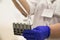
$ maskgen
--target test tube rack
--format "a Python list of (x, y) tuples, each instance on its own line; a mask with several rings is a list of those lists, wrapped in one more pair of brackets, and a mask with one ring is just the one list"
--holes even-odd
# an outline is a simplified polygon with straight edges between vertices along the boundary
[(13, 25), (14, 35), (22, 35), (23, 31), (26, 29), (32, 30), (31, 29), (31, 25), (27, 24), (23, 23), (25, 24), (19, 23), (13, 23)]

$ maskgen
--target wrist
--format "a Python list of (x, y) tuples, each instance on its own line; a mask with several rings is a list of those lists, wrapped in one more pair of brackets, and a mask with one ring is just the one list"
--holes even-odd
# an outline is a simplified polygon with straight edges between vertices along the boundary
[(57, 24), (53, 24), (49, 26), (51, 31), (49, 39), (50, 38), (54, 38), (52, 39), (56, 38), (60, 38), (60, 23), (55, 23)]

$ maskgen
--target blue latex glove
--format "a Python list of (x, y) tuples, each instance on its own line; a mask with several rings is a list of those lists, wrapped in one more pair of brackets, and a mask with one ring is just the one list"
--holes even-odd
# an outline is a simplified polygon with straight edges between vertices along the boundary
[(49, 37), (50, 33), (50, 28), (47, 26), (38, 26), (32, 30), (24, 30), (23, 35), (27, 40), (43, 40)]

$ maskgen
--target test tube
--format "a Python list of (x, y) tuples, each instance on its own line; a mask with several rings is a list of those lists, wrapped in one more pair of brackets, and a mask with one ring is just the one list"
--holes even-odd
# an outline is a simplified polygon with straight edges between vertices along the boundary
[(22, 35), (23, 30), (21, 29), (23, 29), (22, 24), (21, 22), (19, 26), (20, 31), (20, 35)]
[(15, 36), (17, 33), (16, 25), (17, 24), (13, 23), (13, 28)]

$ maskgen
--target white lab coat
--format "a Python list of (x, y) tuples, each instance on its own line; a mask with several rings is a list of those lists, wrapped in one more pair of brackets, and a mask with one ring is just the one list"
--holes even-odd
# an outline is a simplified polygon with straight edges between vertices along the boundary
[[(58, 0), (56, 0), (53, 4), (49, 1), (51, 0), (38, 0), (36, 3), (36, 0), (32, 0), (34, 1), (30, 0), (30, 1), (26, 0), (28, 1), (28, 5), (29, 3), (31, 10), (30, 8), (30, 13), (34, 13), (34, 20), (33, 24), (34, 26), (33, 27), (41, 25), (48, 25), (58, 23), (60, 22), (60, 3), (59, 5), (60, 1)], [(42, 14), (44, 9), (47, 9), (47, 7), (51, 7), (54, 11), (53, 17), (52, 18), (46, 17), (42, 17), (41, 14)]]
[[(36, 3), (36, 0), (29, 0), (31, 1), (28, 0), (27, 1), (30, 6), (30, 12), (31, 14), (34, 13), (34, 17), (33, 24), (32, 28), (35, 28), (37, 26), (50, 25), (51, 24), (60, 23), (60, 0), (56, 0), (52, 5), (51, 0), (38, 0)], [(51, 8), (54, 12), (52, 17), (51, 18), (47, 17), (42, 17), (41, 14), (42, 14), (44, 9), (46, 9), (49, 8), (50, 9)], [(51, 39), (50, 38), (50, 40), (51, 40)], [(56, 39), (55, 38), (55, 40), (56, 40)]]

